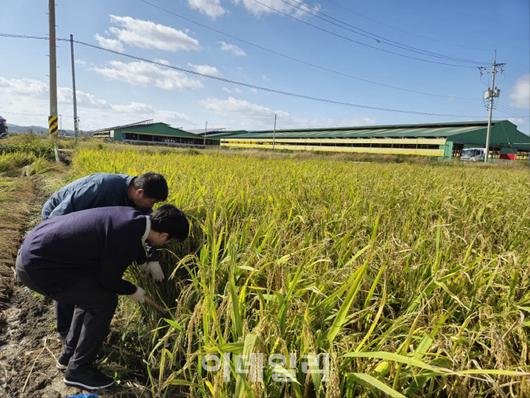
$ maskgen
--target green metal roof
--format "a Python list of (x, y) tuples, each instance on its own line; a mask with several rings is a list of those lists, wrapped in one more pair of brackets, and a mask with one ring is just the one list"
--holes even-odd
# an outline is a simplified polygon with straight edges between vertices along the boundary
[[(509, 121), (504, 120), (495, 122), (490, 135), (490, 145), (494, 147), (514, 148), (523, 151), (530, 151), (530, 137), (520, 132), (514, 124)], [(486, 139), (486, 128), (482, 129), (483, 130), (472, 132), (465, 132), (448, 138), (454, 143), (468, 145), (475, 145), (484, 147)]]
[(197, 139), (202, 138), (194, 134), (180, 129), (174, 128), (165, 123), (159, 123), (143, 124), (121, 127), (115, 129), (116, 132), (125, 133), (132, 133), (150, 135), (157, 135), (174, 137), (183, 138), (188, 138)]
[[(487, 122), (475, 121), (469, 122), (393, 125), (330, 128), (278, 130), (274, 132), (270, 130), (258, 131), (233, 132), (228, 136), (220, 137), (228, 139), (235, 139), (284, 138), (446, 138), (454, 143), (468, 145), (485, 146)], [(530, 152), (530, 137), (517, 130), (514, 124), (506, 120), (493, 122), (490, 138), (491, 147), (511, 147)]]
[[(215, 139), (235, 135), (233, 134), (248, 133), (248, 131), (244, 130), (226, 131), (222, 130), (224, 131), (210, 131), (206, 133), (206, 137), (209, 138), (213, 138)], [(204, 134), (198, 134), (202, 136)]]

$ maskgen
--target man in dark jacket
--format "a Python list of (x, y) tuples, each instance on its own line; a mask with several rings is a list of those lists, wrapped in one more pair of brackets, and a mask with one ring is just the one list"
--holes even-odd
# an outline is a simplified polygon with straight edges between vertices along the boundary
[(166, 181), (162, 175), (154, 173), (146, 173), (135, 177), (123, 174), (97, 173), (75, 180), (54, 193), (45, 203), (42, 210), (42, 219), (45, 220), (57, 215), (62, 215), (77, 211), (91, 208), (113, 206), (131, 206), (150, 214), (152, 208), (155, 203), (166, 200), (168, 195), (168, 189)]
[[(148, 215), (151, 211), (154, 204), (167, 199), (168, 193), (168, 188), (165, 178), (160, 174), (148, 172), (135, 177), (123, 174), (97, 173), (75, 180), (54, 193), (45, 203), (42, 210), (42, 219), (45, 220), (59, 215), (63, 215), (78, 211), (92, 208), (112, 206), (132, 206)], [(69, 330), (73, 315), (73, 306), (60, 302), (56, 302), (57, 333), (63, 342)], [(164, 276), (155, 251), (149, 250), (148, 261), (142, 265), (142, 269), (151, 275), (156, 282), (163, 280)]]
[(74, 315), (63, 352), (58, 361), (66, 370), (64, 379), (65, 384), (93, 390), (110, 386), (114, 381), (93, 366), (93, 362), (108, 331), (118, 300), (117, 295), (126, 295), (141, 303), (146, 299), (144, 290), (121, 278), (132, 261), (140, 263), (146, 260), (144, 242), (156, 247), (161, 246), (171, 239), (185, 240), (189, 231), (189, 224), (184, 214), (173, 205), (163, 205), (151, 215), (145, 215), (131, 207), (105, 207), (86, 210), (52, 218), (41, 223), (27, 235), (21, 247), (16, 263), (17, 278), (29, 288), (55, 300), (75, 306)]

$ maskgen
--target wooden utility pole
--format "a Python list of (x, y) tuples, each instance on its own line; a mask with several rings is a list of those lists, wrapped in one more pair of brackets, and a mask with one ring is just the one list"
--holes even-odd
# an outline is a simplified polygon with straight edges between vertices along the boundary
[(50, 110), (50, 114), (48, 118), (49, 133), (53, 141), (55, 158), (56, 162), (60, 162), (58, 150), (58, 121), (57, 98), (56, 58), (56, 43), (55, 20), (55, 0), (49, 0), (49, 74)]
[(203, 146), (206, 147), (206, 139), (207, 131), (208, 121), (205, 121), (205, 127), (203, 137)]
[(275, 139), (276, 129), (277, 119), (277, 115), (275, 112), (274, 116), (274, 120), (273, 133), (273, 143), (272, 148), (274, 152), (275, 149)]
[(493, 62), (491, 68), (491, 77), (492, 75), (491, 85), (486, 92), (484, 96), (488, 103), (488, 121), (486, 137), (485, 152), (484, 163), (487, 163), (489, 158), (489, 150), (492, 119), (494, 100), (495, 97), (499, 97), (500, 91), (495, 85), (496, 75), (499, 70), (502, 72), (502, 69), (505, 63), (496, 63), (496, 52), (495, 50)]
[(72, 74), (72, 79), (73, 101), (73, 105), (74, 125), (75, 143), (77, 144), (79, 133), (79, 128), (77, 110), (76, 88), (75, 73), (75, 66), (74, 51), (73, 36), (71, 33), (70, 36), (71, 60)]

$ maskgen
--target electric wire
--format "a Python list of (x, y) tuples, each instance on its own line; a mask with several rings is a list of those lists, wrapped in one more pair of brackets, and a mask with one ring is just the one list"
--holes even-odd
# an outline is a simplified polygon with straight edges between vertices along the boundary
[[(365, 105), (343, 101), (297, 93), (287, 91), (239, 81), (222, 77), (205, 74), (185, 68), (155, 61), (145, 58), (105, 48), (78, 40), (73, 41), (77, 44), (111, 53), (132, 59), (179, 71), (185, 73), (231, 84), (262, 91), (272, 93), (298, 98), (319, 102), (331, 104), (340, 105), (356, 108), (398, 113), (430, 116), (468, 118), (471, 117), (483, 117), (481, 116), (473, 116), (453, 114), (423, 112), (383, 107)], [(67, 39), (57, 39), (59, 40), (70, 41)]]
[[(93, 44), (78, 40), (73, 40), (73, 42), (82, 46), (99, 50), (105, 52), (136, 60), (166, 68), (201, 77), (226, 83), (276, 94), (318, 102), (344, 106), (361, 109), (378, 110), (378, 111), (429, 116), (445, 117), (468, 118), (482, 118), (484, 115), (476, 116), (445, 113), (436, 113), (406, 110), (401, 109), (366, 105), (303, 94), (257, 85), (217, 76), (210, 75), (185, 68), (155, 61), (142, 57), (106, 48)], [(0, 37), (20, 38), (29, 39), (48, 39), (42, 36), (16, 35), (12, 34), (0, 33)], [(71, 39), (57, 38), (57, 41), (68, 42)]]
[(338, 1), (332, 0), (327, 0), (327, 3), (331, 3), (340, 8), (348, 13), (386, 27), (408, 35), (418, 37), (425, 40), (433, 41), (438, 43), (442, 43), (449, 46), (463, 49), (468, 50), (484, 52), (491, 52), (491, 49), (486, 49), (467, 46), (461, 45), (454, 43), (449, 43), (427, 35), (403, 29), (395, 25), (389, 24), (363, 14), (353, 10), (343, 5)]
[(297, 10), (304, 12), (308, 12), (312, 15), (328, 23), (340, 28), (367, 38), (374, 40), (378, 43), (382, 43), (393, 46), (408, 51), (414, 52), (418, 54), (447, 60), (476, 65), (484, 64), (483, 62), (471, 60), (463, 58), (454, 57), (409, 45), (404, 43), (389, 39), (385, 37), (368, 31), (349, 23), (334, 17), (319, 10), (312, 9), (300, 3), (294, 3), (289, 0), (279, 0), (283, 3)]
[(253, 0), (253, 1), (270, 10), (280, 15), (282, 15), (318, 30), (347, 41), (379, 51), (422, 62), (462, 68), (469, 68), (473, 69), (477, 66), (457, 64), (445, 62), (430, 60), (413, 56), (382, 48), (359, 41), (347, 36), (331, 31), (297, 17), (284, 12), (268, 5), (258, 0)]
[(256, 48), (268, 53), (317, 69), (340, 76), (354, 80), (361, 81), (371, 84), (387, 88), (431, 97), (446, 98), (451, 100), (455, 99), (467, 101), (476, 101), (477, 98), (454, 96), (443, 94), (434, 93), (411, 89), (393, 85), (364, 78), (345, 73), (337, 70), (300, 59), (273, 49), (268, 48), (254, 42), (244, 39), (232, 34), (219, 30), (205, 24), (193, 20), (146, 0), (137, 0), (152, 7), (190, 23), (194, 24), (208, 30)]

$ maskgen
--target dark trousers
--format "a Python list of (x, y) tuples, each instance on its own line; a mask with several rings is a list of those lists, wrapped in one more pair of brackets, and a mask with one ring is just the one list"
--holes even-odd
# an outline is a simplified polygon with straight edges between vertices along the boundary
[(74, 371), (91, 365), (95, 358), (106, 336), (117, 305), (118, 299), (116, 294), (100, 286), (95, 279), (88, 277), (83, 278), (58, 291), (50, 292), (40, 288), (24, 268), (18, 266), (21, 260), (17, 257), (17, 279), (28, 287), (57, 301), (75, 307), (71, 325), (67, 337), (63, 354), (71, 357), (67, 370)]
[(74, 313), (75, 307), (76, 306), (72, 305), (55, 301), (56, 317), (56, 329), (58, 333), (62, 337), (66, 337), (69, 331), (72, 321)]

